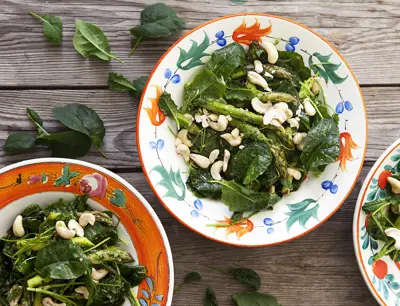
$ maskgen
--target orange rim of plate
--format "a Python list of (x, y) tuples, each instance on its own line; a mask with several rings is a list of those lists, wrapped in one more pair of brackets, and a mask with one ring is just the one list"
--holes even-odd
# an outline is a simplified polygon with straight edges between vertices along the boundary
[(290, 19), (265, 13), (241, 13), (237, 14), (232, 14), (215, 19), (202, 24), (189, 31), (175, 42), (163, 55), (158, 61), (150, 74), (147, 82), (142, 92), (145, 93), (153, 76), (166, 55), (184, 39), (194, 32), (210, 24), (226, 19), (234, 17), (259, 16), (280, 19), (292, 23), (301, 27), (315, 35), (325, 42), (341, 59), (351, 74), (358, 88), (359, 92), (364, 108), (364, 115), (366, 120), (366, 124), (365, 128), (366, 134), (363, 154), (361, 158), (362, 163), (351, 187), (341, 202), (333, 212), (313, 227), (298, 235), (282, 241), (272, 243), (256, 245), (236, 244), (210, 237), (190, 226), (173, 213), (159, 195), (151, 181), (144, 164), (143, 158), (141, 154), (139, 129), (140, 127), (140, 118), (142, 106), (144, 99), (143, 93), (139, 105), (136, 126), (136, 139), (139, 158), (145, 177), (156, 196), (168, 212), (176, 218), (182, 224), (196, 233), (208, 239), (216, 241), (224, 244), (242, 247), (255, 248), (276, 245), (291, 241), (301, 237), (307, 234), (318, 227), (330, 218), (343, 204), (352, 191), (356, 183), (361, 172), (363, 163), (365, 158), (368, 136), (368, 122), (364, 98), (358, 82), (353, 72), (344, 58), (337, 50), (335, 47), (319, 34), (307, 27)]
[[(45, 192), (65, 192), (77, 194), (83, 194), (80, 189), (80, 181), (86, 175), (97, 173), (106, 178), (107, 182), (107, 188), (104, 197), (96, 196), (90, 197), (108, 210), (117, 214), (130, 237), (137, 253), (139, 263), (146, 266), (148, 272), (147, 276), (151, 279), (153, 290), (149, 287), (148, 280), (142, 282), (138, 288), (138, 297), (143, 299), (150, 305), (161, 302), (155, 296), (164, 296), (160, 305), (170, 305), (172, 300), (173, 286), (173, 267), (172, 256), (167, 236), (160, 221), (151, 207), (139, 192), (123, 179), (111, 172), (101, 167), (88, 163), (74, 160), (54, 158), (45, 158), (43, 159), (35, 159), (11, 165), (0, 170), (0, 209), (21, 198), (30, 195)], [(68, 164), (70, 170), (79, 174), (69, 179), (71, 184), (56, 186), (55, 181), (62, 176), (62, 169)], [(118, 207), (110, 202), (110, 198), (114, 196), (113, 192), (118, 189), (122, 192), (126, 200), (126, 207)], [(142, 290), (148, 291), (150, 296), (149, 300), (143, 295)]]

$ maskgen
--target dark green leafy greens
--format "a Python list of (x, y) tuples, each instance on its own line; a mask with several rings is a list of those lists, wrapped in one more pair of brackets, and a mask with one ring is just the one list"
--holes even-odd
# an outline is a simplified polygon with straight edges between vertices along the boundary
[(275, 297), (257, 292), (240, 292), (235, 294), (231, 297), (237, 306), (250, 306), (248, 305), (257, 306), (281, 306)]
[(218, 306), (218, 302), (215, 294), (211, 288), (209, 287), (207, 287), (206, 292), (204, 299), (204, 306)]
[(43, 22), (43, 32), (45, 37), (51, 44), (56, 45), (60, 45), (62, 41), (62, 23), (61, 19), (55, 16), (46, 15), (44, 16), (40, 16), (32, 12), (29, 12), (29, 14), (37, 18)]
[(249, 286), (251, 288), (258, 291), (261, 285), (261, 279), (257, 272), (253, 270), (245, 268), (234, 268), (230, 270), (230, 273), (238, 280), (242, 283)]
[(125, 77), (123, 75), (112, 72), (110, 72), (109, 75), (108, 82), (108, 86), (109, 90), (117, 92), (127, 92), (131, 95), (135, 97), (140, 97), (144, 89), (145, 85), (147, 82), (148, 77), (143, 76), (131, 82)]
[(102, 30), (95, 25), (78, 19), (75, 22), (75, 34), (73, 40), (73, 44), (77, 52), (84, 57), (94, 56), (106, 61), (110, 61), (112, 59), (116, 60), (123, 64), (123, 62), (111, 53), (110, 46), (107, 37)]
[(185, 22), (182, 18), (178, 17), (174, 10), (163, 3), (158, 3), (145, 8), (141, 13), (141, 25), (135, 27), (130, 29), (130, 33), (134, 36), (132, 43), (132, 49), (129, 54), (130, 56), (142, 40), (153, 38), (159, 38), (171, 36), (180, 30), (184, 28)]
[(8, 137), (4, 145), (3, 146), (3, 150), (6, 152), (13, 153), (21, 151), (30, 149), (34, 147), (36, 142), (36, 137), (33, 135), (27, 132), (23, 132), (19, 131), (21, 132), (15, 132)]
[(225, 79), (229, 78), (235, 69), (244, 65), (245, 56), (245, 52), (243, 46), (237, 43), (232, 43), (221, 49), (215, 51), (212, 55), (210, 60), (207, 65), (207, 68), (212, 72), (218, 77), (221, 77)]

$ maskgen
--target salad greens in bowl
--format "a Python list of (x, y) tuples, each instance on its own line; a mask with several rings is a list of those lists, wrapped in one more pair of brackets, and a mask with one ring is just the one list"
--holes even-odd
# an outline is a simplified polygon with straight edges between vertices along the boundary
[(83, 162), (53, 158), (28, 161), (2, 169), (0, 175), (0, 185), (5, 191), (0, 194), (0, 215), (3, 221), (0, 225), (0, 305), (66, 305), (70, 306), (85, 305), (171, 305), (173, 276), (172, 258), (167, 238), (159, 220), (149, 205), (137, 191), (121, 178), (100, 167)]
[(325, 41), (311, 30), (282, 18), (259, 14), (245, 14), (224, 17), (199, 27), (182, 38), (163, 56), (150, 77), (140, 105), (137, 126), (137, 140), (142, 166), (153, 189), (167, 209), (187, 226), (211, 239), (242, 246), (262, 246), (286, 241), (302, 235), (325, 220), (338, 209), (351, 190), (358, 176), (365, 153), (366, 133), (365, 107), (357, 84), (351, 72), (339, 54)]

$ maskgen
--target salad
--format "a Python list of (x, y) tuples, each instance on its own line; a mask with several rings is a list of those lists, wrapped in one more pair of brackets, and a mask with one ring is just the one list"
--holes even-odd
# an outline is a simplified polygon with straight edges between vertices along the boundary
[[(391, 170), (384, 170), (379, 177), (378, 184), (380, 188), (385, 190), (385, 196), (369, 202), (365, 203), (362, 208), (367, 215), (366, 222), (366, 227), (368, 232), (374, 239), (383, 241), (384, 245), (379, 253), (375, 254), (374, 260), (377, 260), (387, 255), (396, 262), (400, 261), (400, 189), (400, 177), (399, 173), (392, 174)], [(397, 172), (394, 168), (392, 172)]]
[(326, 102), (322, 81), (310, 68), (305, 66), (302, 56), (295, 52), (278, 51), (273, 43), (253, 41), (247, 51), (239, 43), (232, 43), (214, 52), (203, 70), (196, 75), (193, 80), (185, 84), (183, 104), (179, 109), (170, 94), (165, 91), (160, 98), (159, 106), (163, 113), (176, 122), (175, 144), (177, 153), (190, 165), (187, 186), (198, 197), (204, 197), (221, 200), (231, 211), (236, 213), (253, 212), (269, 209), (285, 195), (297, 190), (310, 171), (319, 176), (327, 166), (338, 159), (340, 148), (338, 122), (338, 117)]
[(146, 267), (139, 265), (133, 265), (134, 260), (131, 254), (118, 246), (118, 242), (122, 240), (117, 231), (118, 223), (114, 222), (112, 213), (108, 211), (95, 211), (87, 203), (88, 195), (74, 197), (73, 201), (68, 202), (62, 199), (43, 209), (38, 205), (34, 204), (28, 207), (13, 220), (13, 225), (8, 231), (6, 236), (0, 239), (0, 305), (49, 306), (108, 305), (123, 305), (126, 297), (130, 300), (132, 305), (139, 305), (132, 288), (139, 285), (146, 276)]

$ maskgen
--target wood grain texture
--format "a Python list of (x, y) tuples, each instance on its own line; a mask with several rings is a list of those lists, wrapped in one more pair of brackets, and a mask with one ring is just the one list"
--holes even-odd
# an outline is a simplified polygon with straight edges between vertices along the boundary
[[(133, 98), (126, 94), (115, 93), (107, 90), (0, 90), (0, 146), (2, 146), (9, 133), (18, 130), (26, 130), (34, 132), (34, 127), (25, 115), (25, 108), (30, 107), (34, 109), (42, 116), (49, 131), (56, 131), (61, 129), (52, 115), (51, 110), (53, 106), (59, 106), (74, 102), (83, 103), (95, 109), (104, 121), (107, 129), (105, 140), (104, 152), (108, 155), (108, 159), (103, 158), (97, 151), (93, 150), (83, 159), (109, 168), (118, 169), (122, 168), (129, 169), (135, 168), (140, 169), (136, 145), (136, 118), (138, 103), (138, 99)], [(366, 161), (375, 161), (387, 147), (399, 137), (400, 121), (392, 119), (400, 117), (400, 104), (399, 89), (395, 87), (391, 88), (364, 88), (363, 91), (366, 103), (369, 126), (369, 138)], [(38, 150), (32, 153), (9, 155), (0, 150), (0, 166), (30, 158), (48, 156), (50, 152)]]
[(256, 270), (262, 277), (262, 286), (260, 291), (271, 294), (276, 296), (282, 305), (316, 306), (373, 306), (377, 304), (365, 285), (359, 270), (354, 253), (352, 238), (352, 225), (354, 209), (357, 197), (363, 181), (373, 163), (367, 162), (359, 180), (351, 195), (335, 215), (322, 225), (304, 237), (282, 245), (253, 249), (239, 248), (218, 243), (207, 239), (192, 232), (172, 217), (162, 206), (150, 189), (142, 173), (126, 173), (121, 175), (144, 195), (159, 216), (166, 230), (171, 246), (174, 258), (175, 270), (175, 281), (178, 285), (189, 271), (198, 271), (204, 279), (200, 281), (186, 286), (174, 296), (173, 305), (184, 306), (188, 305), (197, 306), (203, 305), (203, 297), (207, 286), (211, 287), (216, 293), (220, 306), (233, 306), (230, 296), (234, 293), (247, 289), (232, 278), (206, 268), (212, 266), (227, 268), (235, 264)]
[[(163, 2), (175, 8), (180, 16), (187, 21), (186, 29), (181, 33), (169, 38), (143, 42), (130, 59), (127, 55), (130, 49), (130, 40), (129, 29), (138, 24), (141, 10), (146, 6), (159, 0), (139, 1), (117, 0), (106, 2), (101, 0), (83, 1), (47, 1), (1, 0), (0, 5), (0, 86), (5, 87), (25, 86), (36, 87), (52, 87), (106, 86), (108, 71), (120, 72), (131, 78), (149, 74), (158, 59), (180, 35), (208, 20), (229, 14), (245, 12), (265, 12), (293, 19), (315, 30), (333, 43), (346, 58), (361, 84), (400, 84), (400, 63), (395, 55), (400, 52), (400, 33), (399, 29), (400, 5), (398, 0), (338, 1), (317, 0), (307, 1), (274, 1), (252, 0), (240, 5), (228, 0), (213, 1), (181, 0), (167, 0)], [(73, 49), (72, 40), (74, 29), (74, 21), (77, 17), (95, 23), (101, 27), (108, 36), (112, 50), (119, 57), (125, 61), (125, 66), (113, 61), (109, 63), (95, 59), (85, 60)], [(40, 22), (28, 14), (29, 10), (41, 14), (53, 14), (61, 17), (64, 23), (62, 47), (53, 47), (44, 39)]]

